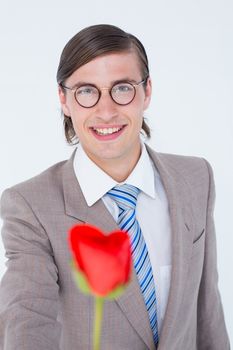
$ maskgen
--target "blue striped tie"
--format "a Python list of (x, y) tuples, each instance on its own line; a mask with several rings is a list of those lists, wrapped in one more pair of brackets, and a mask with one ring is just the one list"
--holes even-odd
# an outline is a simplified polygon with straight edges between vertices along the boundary
[(119, 208), (118, 225), (122, 230), (126, 231), (130, 234), (132, 250), (132, 254), (135, 268), (139, 283), (143, 296), (148, 313), (155, 344), (159, 343), (158, 342), (157, 313), (156, 297), (155, 288), (152, 269), (145, 241), (135, 214), (137, 197), (140, 191), (137, 187), (126, 184), (116, 186), (107, 193), (117, 204)]

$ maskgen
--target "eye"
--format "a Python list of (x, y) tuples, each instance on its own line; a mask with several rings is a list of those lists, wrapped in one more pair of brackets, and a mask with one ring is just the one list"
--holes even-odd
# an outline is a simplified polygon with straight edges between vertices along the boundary
[(114, 88), (111, 90), (115, 93), (125, 93), (133, 91), (133, 86), (131, 84), (127, 83), (121, 83), (119, 84), (118, 84), (112, 87)]
[(83, 87), (79, 87), (76, 92), (77, 95), (84, 95), (89, 96), (93, 95), (98, 94), (98, 92), (96, 88), (92, 86), (81, 86)]

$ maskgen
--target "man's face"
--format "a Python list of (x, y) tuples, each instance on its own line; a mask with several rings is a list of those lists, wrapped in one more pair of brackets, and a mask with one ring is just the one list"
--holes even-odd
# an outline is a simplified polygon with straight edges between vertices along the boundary
[[(75, 99), (74, 95), (74, 91), (68, 90), (66, 94), (59, 88), (59, 96), (64, 114), (71, 117), (76, 134), (83, 148), (89, 157), (100, 167), (104, 169), (104, 164), (111, 163), (113, 160), (115, 164), (137, 163), (140, 153), (140, 134), (143, 118), (143, 112), (149, 105), (151, 93), (151, 83), (149, 78), (145, 90), (142, 84), (136, 87), (136, 95), (133, 101), (127, 105), (119, 105), (114, 102), (109, 94), (108, 90), (103, 90), (100, 99), (96, 105), (90, 108), (85, 108), (79, 105)], [(80, 83), (87, 85), (92, 84), (100, 88), (109, 88), (117, 81), (125, 81), (140, 82), (144, 77), (141, 76), (138, 59), (135, 53), (130, 52), (124, 53), (113, 53), (104, 55), (96, 58), (76, 70), (65, 82), (65, 86), (72, 87)]]

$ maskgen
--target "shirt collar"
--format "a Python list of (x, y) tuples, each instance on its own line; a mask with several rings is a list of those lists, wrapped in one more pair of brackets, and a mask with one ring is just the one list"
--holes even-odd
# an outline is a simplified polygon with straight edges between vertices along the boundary
[[(74, 170), (78, 181), (88, 206), (92, 205), (100, 199), (111, 189), (119, 183), (112, 178), (94, 163), (87, 155), (82, 147), (80, 143), (79, 143), (74, 159)], [(141, 143), (141, 155), (135, 167), (131, 173), (125, 181), (120, 184), (127, 183), (137, 187), (147, 195), (155, 199), (155, 176), (158, 174), (155, 168), (152, 164), (152, 162), (149, 156), (144, 143)]]

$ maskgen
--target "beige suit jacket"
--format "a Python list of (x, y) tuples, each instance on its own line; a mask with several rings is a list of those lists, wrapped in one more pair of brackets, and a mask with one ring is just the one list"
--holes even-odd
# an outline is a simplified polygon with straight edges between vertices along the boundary
[[(67, 233), (70, 227), (78, 223), (86, 222), (98, 226), (107, 233), (118, 228), (101, 199), (91, 207), (87, 205), (73, 171), (73, 154), (70, 160), (56, 164), (41, 174), (4, 192), (1, 201), (1, 214), (4, 223), (2, 234), (8, 260), (6, 272), (2, 280), (0, 290), (0, 350), (60, 350), (92, 349), (93, 302), (92, 298), (81, 294), (77, 289), (72, 278), (69, 264), (70, 256), (67, 241)], [(213, 209), (215, 197), (213, 175), (210, 165), (202, 158), (157, 153), (148, 148), (150, 155), (159, 172), (168, 197), (172, 234), (172, 271), (170, 292), (159, 343), (158, 350), (230, 350), (217, 283), (218, 279), (216, 264), (216, 242), (213, 218)], [(155, 348), (147, 314), (135, 274), (125, 294), (117, 300), (105, 303), (101, 350), (151, 350)]]

